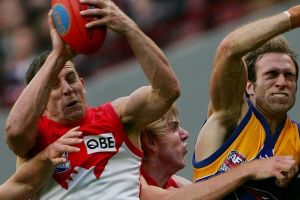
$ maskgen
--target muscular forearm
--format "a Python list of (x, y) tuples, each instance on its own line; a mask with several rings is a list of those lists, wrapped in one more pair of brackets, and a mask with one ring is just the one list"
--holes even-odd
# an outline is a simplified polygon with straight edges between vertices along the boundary
[(179, 199), (183, 200), (186, 199), (205, 200), (220, 199), (222, 198), (234, 190), (246, 181), (250, 179), (250, 174), (246, 171), (245, 171), (243, 167), (240, 167), (240, 168), (230, 171), (212, 178), (205, 181), (194, 184), (192, 184), (181, 189), (173, 193), (168, 199)]
[(230, 34), (224, 39), (223, 43), (230, 50), (229, 55), (236, 57), (241, 57), (245, 54), (257, 48), (272, 38), (287, 31), (291, 28), (290, 25), (290, 19), (285, 13), (281, 13), (274, 16), (259, 20), (242, 27), (242, 28), (236, 30)]
[(9, 199), (28, 199), (37, 192), (41, 189), (51, 176), (54, 168), (52, 163), (44, 153), (46, 153), (43, 151), (36, 156), (31, 160), (23, 164), (11, 178), (7, 180), (4, 184), (0, 186), (0, 199), (4, 200)]
[(262, 19), (246, 25), (230, 33), (221, 43), (218, 47), (214, 63), (214, 65), (210, 82), (210, 91), (212, 104), (215, 112), (220, 111), (227, 114), (236, 114), (232, 118), (231, 122), (234, 126), (241, 115), (240, 111), (245, 101), (244, 96), (247, 80), (247, 69), (242, 63), (242, 57), (246, 55), (249, 52), (256, 49), (274, 37), (289, 30), (291, 27), (290, 19), (288, 15), (283, 12), (274, 16)]
[(129, 44), (133, 50), (143, 69), (152, 87), (160, 91), (160, 95), (164, 97), (168, 98), (173, 95), (177, 97), (179, 94), (179, 84), (175, 75), (166, 57), (159, 47), (147, 36), (137, 27), (133, 26), (130, 30), (125, 33), (127, 40)]
[(33, 146), (37, 136), (36, 134), (36, 125), (39, 118), (43, 113), (49, 97), (52, 88), (52, 84), (63, 66), (65, 61), (56, 54), (52, 52), (48, 57), (44, 65), (37, 74), (23, 91), (11, 110), (7, 119), (6, 124), (6, 138), (9, 145), (12, 149), (17, 155), (24, 156), (27, 151)]
[[(160, 188), (152, 186), (147, 186), (142, 181), (142, 188), (141, 199), (144, 200), (158, 199), (163, 200), (210, 200), (221, 199), (228, 194), (236, 189), (247, 181), (250, 180), (261, 180), (266, 179), (272, 177), (276, 177), (276, 179), (278, 186), (284, 187), (289, 181), (297, 172), (298, 165), (292, 156), (275, 156), (270, 158), (253, 160), (253, 161), (241, 164), (237, 167), (229, 171), (222, 174), (203, 181), (198, 183), (188, 185), (182, 188), (175, 190), (164, 190)], [(286, 173), (283, 176), (283, 170)]]
[(0, 187), (0, 199), (23, 199), (27, 200), (31, 197), (43, 187), (49, 180), (53, 173), (54, 167), (57, 165), (66, 163), (68, 161), (61, 155), (65, 152), (77, 152), (81, 149), (72, 145), (75, 145), (81, 143), (83, 139), (78, 138), (83, 133), (79, 131), (78, 132), (79, 126), (70, 130), (64, 135), (35, 156), (31, 159), (25, 162), (21, 165), (13, 176), (2, 185)]
[(187, 185), (179, 189), (164, 190), (160, 188), (149, 186), (142, 188), (141, 199), (144, 200), (158, 199), (163, 200), (213, 200), (222, 198), (228, 194), (233, 191), (242, 184), (248, 180), (252, 178), (252, 172), (251, 168), (249, 169), (248, 165), (242, 165), (237, 168), (221, 175), (216, 176), (210, 179), (197, 183)]

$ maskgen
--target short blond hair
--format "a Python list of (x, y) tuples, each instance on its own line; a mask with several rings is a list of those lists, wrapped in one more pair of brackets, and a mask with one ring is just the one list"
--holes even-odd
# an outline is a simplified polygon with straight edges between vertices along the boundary
[(149, 154), (149, 150), (147, 147), (147, 141), (151, 143), (155, 141), (166, 133), (170, 123), (172, 122), (174, 118), (178, 118), (178, 114), (179, 112), (175, 104), (173, 104), (170, 108), (161, 118), (157, 120), (152, 123), (148, 124), (141, 132), (141, 143), (142, 149), (144, 153), (143, 161), (146, 161), (148, 158)]
[(166, 128), (168, 128), (168, 125), (172, 120), (175, 116), (177, 119), (179, 113), (178, 109), (174, 103), (170, 108), (161, 118), (157, 120), (152, 123), (148, 124), (141, 132), (141, 134), (148, 134), (152, 136), (153, 138), (154, 139), (165, 133)]

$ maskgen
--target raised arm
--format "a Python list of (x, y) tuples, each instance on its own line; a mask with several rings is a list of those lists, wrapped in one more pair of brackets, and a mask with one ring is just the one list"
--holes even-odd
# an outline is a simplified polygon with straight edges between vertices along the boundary
[[(299, 26), (300, 12), (300, 6), (295, 6), (285, 12), (266, 18), (254, 22), (243, 26), (232, 32), (221, 42), (217, 49), (212, 71), (210, 82), (210, 92), (211, 102), (208, 110), (210, 118), (200, 132), (198, 141), (196, 145), (196, 160), (202, 160), (210, 155), (218, 149), (223, 142), (239, 122), (239, 121), (246, 112), (247, 108), (244, 94), (246, 89), (247, 79), (247, 70), (241, 59), (249, 52), (256, 49), (272, 38), (289, 30)], [(219, 130), (217, 131), (212, 131), (210, 130)]]
[(81, 136), (81, 132), (77, 130), (80, 128), (78, 127), (72, 129), (67, 133), (55, 142), (51, 144), (44, 150), (38, 154), (33, 158), (23, 164), (11, 178), (7, 180), (4, 184), (0, 186), (0, 200), (23, 199), (28, 199), (41, 189), (51, 176), (55, 165), (61, 164), (67, 161), (62, 155), (65, 152), (77, 152), (81, 149), (73, 146), (73, 145), (81, 143), (82, 139), (77, 138)]
[(37, 124), (38, 120), (43, 113), (49, 98), (50, 93), (54, 83), (59, 73), (72, 53), (63, 43), (54, 26), (50, 12), (48, 15), (48, 19), (52, 41), (53, 49), (46, 60), (44, 64), (35, 77), (31, 81), (23, 91), (12, 108), (6, 121), (5, 134), (8, 145), (18, 156), (25, 157), (29, 150), (35, 145), (37, 138)]
[[(243, 96), (247, 82), (246, 69), (242, 62), (242, 57), (249, 52), (259, 47), (272, 38), (287, 31), (291, 28), (291, 22), (289, 16), (285, 13), (281, 13), (274, 16), (259, 20), (244, 26), (232, 32), (222, 41), (217, 50), (210, 83), (210, 91), (213, 107), (215, 112), (222, 110), (234, 109), (241, 106), (243, 102)], [(298, 8), (300, 16), (300, 5)]]
[[(179, 189), (167, 190), (162, 189), (154, 186), (149, 186), (142, 182), (141, 200), (149, 200), (153, 199), (168, 200), (191, 200), (189, 199), (198, 200), (204, 200), (221, 199), (245, 182), (249, 180), (259, 180), (268, 178), (272, 177), (276, 177), (277, 183), (281, 186), (285, 186), (288, 182), (297, 172), (297, 165), (295, 161), (289, 156), (279, 156), (266, 159), (256, 160), (241, 165), (227, 172), (204, 181), (197, 183), (191, 184)], [(282, 171), (286, 172), (283, 175)]]
[(133, 21), (125, 14), (110, 0), (82, 0), (79, 2), (95, 5), (97, 8), (84, 11), (81, 14), (85, 16), (90, 15), (102, 16), (99, 20), (94, 21), (87, 24), (88, 28), (105, 25), (112, 30), (119, 33), (124, 36), (135, 54), (150, 84), (150, 86), (140, 88), (129, 96), (125, 98), (122, 98), (114, 102), (114, 107), (120, 116), (123, 123), (129, 123), (133, 126), (137, 127), (141, 127), (148, 123), (157, 119), (167, 110), (179, 95), (179, 84), (175, 75), (166, 57), (159, 47), (148, 37), (142, 32), (134, 21)]

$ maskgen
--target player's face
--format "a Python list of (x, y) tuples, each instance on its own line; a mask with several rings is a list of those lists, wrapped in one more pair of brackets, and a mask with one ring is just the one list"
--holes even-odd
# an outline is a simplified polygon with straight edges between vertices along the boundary
[(54, 121), (58, 121), (62, 123), (68, 123), (73, 122), (82, 118), (84, 114), (85, 108), (85, 91), (83, 81), (79, 78), (74, 65), (72, 62), (68, 61), (64, 67), (61, 71), (52, 89), (45, 112), (48, 117)]
[(174, 170), (175, 172), (181, 169), (185, 166), (185, 158), (184, 158), (187, 152), (188, 148), (187, 142), (186, 141), (189, 136), (188, 132), (179, 126), (179, 119), (174, 117), (168, 125), (167, 129), (165, 130), (165, 134), (159, 137), (157, 141), (159, 152), (159, 158), (166, 168), (170, 168), (170, 170)]
[(256, 106), (261, 112), (273, 115), (284, 114), (293, 106), (295, 102), (296, 87), (296, 68), (292, 60), (288, 55), (280, 53), (267, 53), (262, 56), (256, 63), (256, 70), (257, 82), (253, 85), (254, 97), (254, 101)]

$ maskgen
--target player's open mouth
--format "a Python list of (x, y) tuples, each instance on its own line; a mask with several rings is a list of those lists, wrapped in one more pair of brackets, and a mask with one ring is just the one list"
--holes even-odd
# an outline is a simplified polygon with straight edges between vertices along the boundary
[(66, 105), (66, 108), (70, 108), (74, 106), (79, 102), (75, 100), (74, 100), (70, 102)]

